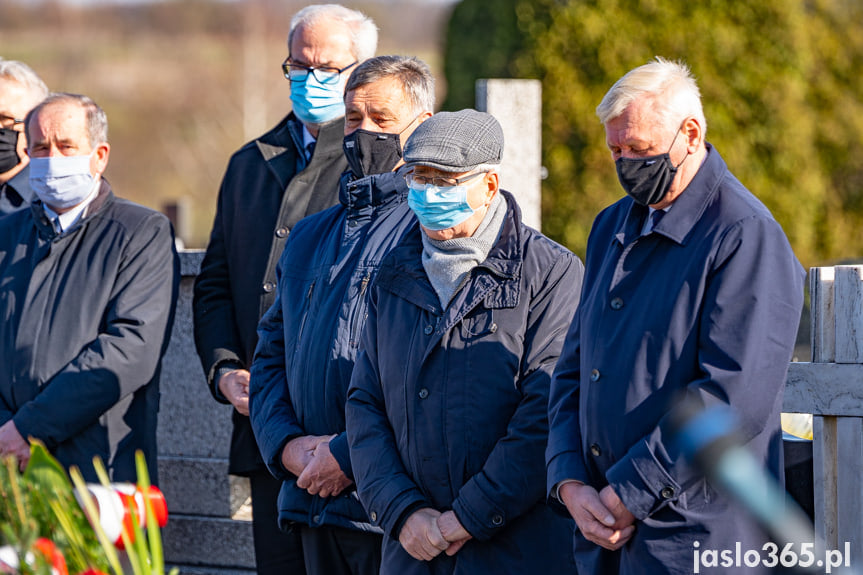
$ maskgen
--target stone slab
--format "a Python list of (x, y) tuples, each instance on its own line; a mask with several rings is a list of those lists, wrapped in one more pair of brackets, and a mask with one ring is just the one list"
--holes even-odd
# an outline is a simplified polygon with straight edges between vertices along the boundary
[(539, 231), (541, 222), (541, 182), (542, 176), (541, 153), (541, 84), (540, 80), (515, 79), (490, 79), (476, 81), (476, 109), (493, 115), (500, 123), (504, 133), (504, 149), (500, 175), (501, 187), (514, 195), (522, 211), (523, 222)]
[(159, 461), (160, 487), (164, 494), (171, 513), (228, 518), (236, 518), (239, 511), (250, 496), (249, 482), (247, 478), (228, 475), (228, 461), (225, 459), (160, 456)]
[(218, 518), (204, 518), (190, 515), (172, 514), (162, 532), (165, 560), (166, 564), (235, 569), (254, 569), (254, 548), (251, 522)]
[(183, 456), (197, 458), (228, 458), (232, 426), (231, 419), (232, 407), (215, 402), (209, 391), (193, 340), (192, 303), (194, 280), (199, 270), (203, 254), (199, 251), (182, 251), (180, 256), (183, 275), (171, 339), (163, 362), (162, 377), (160, 384), (161, 396), (157, 436), (160, 456)]

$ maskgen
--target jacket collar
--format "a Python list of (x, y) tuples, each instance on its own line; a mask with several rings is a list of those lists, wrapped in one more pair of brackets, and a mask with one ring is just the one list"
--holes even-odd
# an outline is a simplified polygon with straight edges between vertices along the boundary
[[(489, 272), (477, 274), (472, 272), (472, 278), (457, 294), (448, 308), (447, 318), (443, 322), (438, 331), (444, 331), (453, 325), (483, 300), (491, 308), (509, 308), (517, 305), (520, 293), (520, 277), (523, 259), (523, 233), (521, 211), (514, 198), (509, 192), (501, 190), (507, 205), (507, 211), (501, 233), (485, 260), (476, 267)], [(439, 315), (444, 311), (422, 265), (422, 248), (421, 229), (417, 225), (390, 253), (380, 271), (377, 281), (378, 285), (428, 311)]]
[(316, 143), (315, 152), (310, 163), (306, 165), (303, 155), (302, 164), (298, 164), (304, 149), (302, 132), (303, 125), (292, 112), (275, 127), (256, 140), (255, 144), (269, 167), (283, 188), (287, 186), (291, 179), (299, 170), (299, 165), (305, 165), (306, 168), (331, 163), (333, 156), (342, 155), (343, 125), (341, 119), (329, 122), (320, 127)]
[(114, 196), (110, 184), (103, 178), (101, 178), (99, 190), (96, 197), (90, 203), (84, 216), (62, 234), (57, 234), (45, 213), (42, 201), (35, 197), (31, 203), (30, 207), (37, 233), (42, 237), (50, 240), (57, 237), (69, 235), (77, 230), (101, 211), (104, 206), (113, 200)]
[(351, 171), (345, 171), (340, 182), (339, 195), (340, 203), (350, 212), (358, 211), (368, 207), (377, 207), (387, 204), (401, 194), (407, 193), (407, 187), (402, 176), (395, 172), (371, 175), (357, 180)]
[[(692, 181), (683, 192), (672, 204), (666, 215), (652, 231), (670, 239), (681, 245), (685, 245), (688, 236), (714, 197), (720, 184), (728, 173), (725, 162), (711, 144), (706, 143), (707, 155)], [(648, 208), (635, 203), (630, 197), (621, 200), (630, 203), (626, 218), (622, 222), (615, 235), (615, 239), (622, 245), (627, 245), (640, 235), (644, 220), (647, 216)]]

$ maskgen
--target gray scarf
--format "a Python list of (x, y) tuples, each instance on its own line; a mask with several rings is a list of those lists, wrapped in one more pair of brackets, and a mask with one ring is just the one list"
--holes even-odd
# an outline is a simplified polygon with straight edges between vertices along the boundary
[(435, 240), (428, 237), (423, 230), (422, 235), (423, 246), (422, 263), (432, 285), (445, 309), (453, 297), (466, 281), (471, 270), (487, 258), (488, 254), (500, 235), (507, 209), (506, 202), (499, 192), (492, 201), (484, 218), (472, 236), (445, 240)]

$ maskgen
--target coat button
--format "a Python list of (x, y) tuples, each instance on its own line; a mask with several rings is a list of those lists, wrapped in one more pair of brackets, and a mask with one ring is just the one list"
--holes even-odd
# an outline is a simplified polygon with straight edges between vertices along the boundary
[(288, 234), (288, 229), (285, 227), (281, 227), (277, 229), (276, 228), (275, 235), (277, 238), (285, 238)]
[(596, 382), (600, 379), (601, 375), (598, 369), (593, 369), (590, 375), (590, 379), (592, 382)]
[(425, 399), (429, 396), (429, 392), (426, 388), (422, 388), (419, 392), (418, 395), (420, 399)]
[(431, 325), (427, 325), (424, 329), (424, 333), (427, 335), (431, 335), (433, 333), (434, 329), (435, 328)]
[(312, 519), (315, 524), (320, 523), (320, 515), (314, 515)]
[(494, 515), (492, 518), (492, 522), (495, 526), (499, 526), (503, 524), (503, 517), (500, 515)]
[(262, 287), (263, 287), (264, 292), (268, 293), (272, 293), (275, 289), (275, 287), (276, 287), (274, 282), (269, 282), (269, 281), (264, 283)]
[(370, 515), (370, 518), (372, 522), (378, 521), (377, 520), (377, 516), (376, 512), (372, 511)]
[(620, 310), (624, 305), (623, 299), (619, 297), (615, 297), (610, 301), (610, 305), (613, 310)]
[(675, 494), (675, 489), (669, 486), (666, 486), (661, 490), (660, 494), (663, 499), (671, 499)]
[(590, 446), (590, 450), (592, 454), (596, 457), (598, 457), (602, 455), (602, 451), (600, 447), (595, 443)]

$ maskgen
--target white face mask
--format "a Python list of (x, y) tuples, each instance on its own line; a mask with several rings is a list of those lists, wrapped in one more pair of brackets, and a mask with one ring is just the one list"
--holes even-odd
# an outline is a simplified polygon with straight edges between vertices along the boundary
[(90, 164), (92, 153), (88, 155), (72, 156), (31, 157), (29, 182), (32, 189), (40, 200), (45, 204), (54, 209), (65, 209), (73, 207), (83, 202), (95, 187), (95, 178), (90, 172)]

